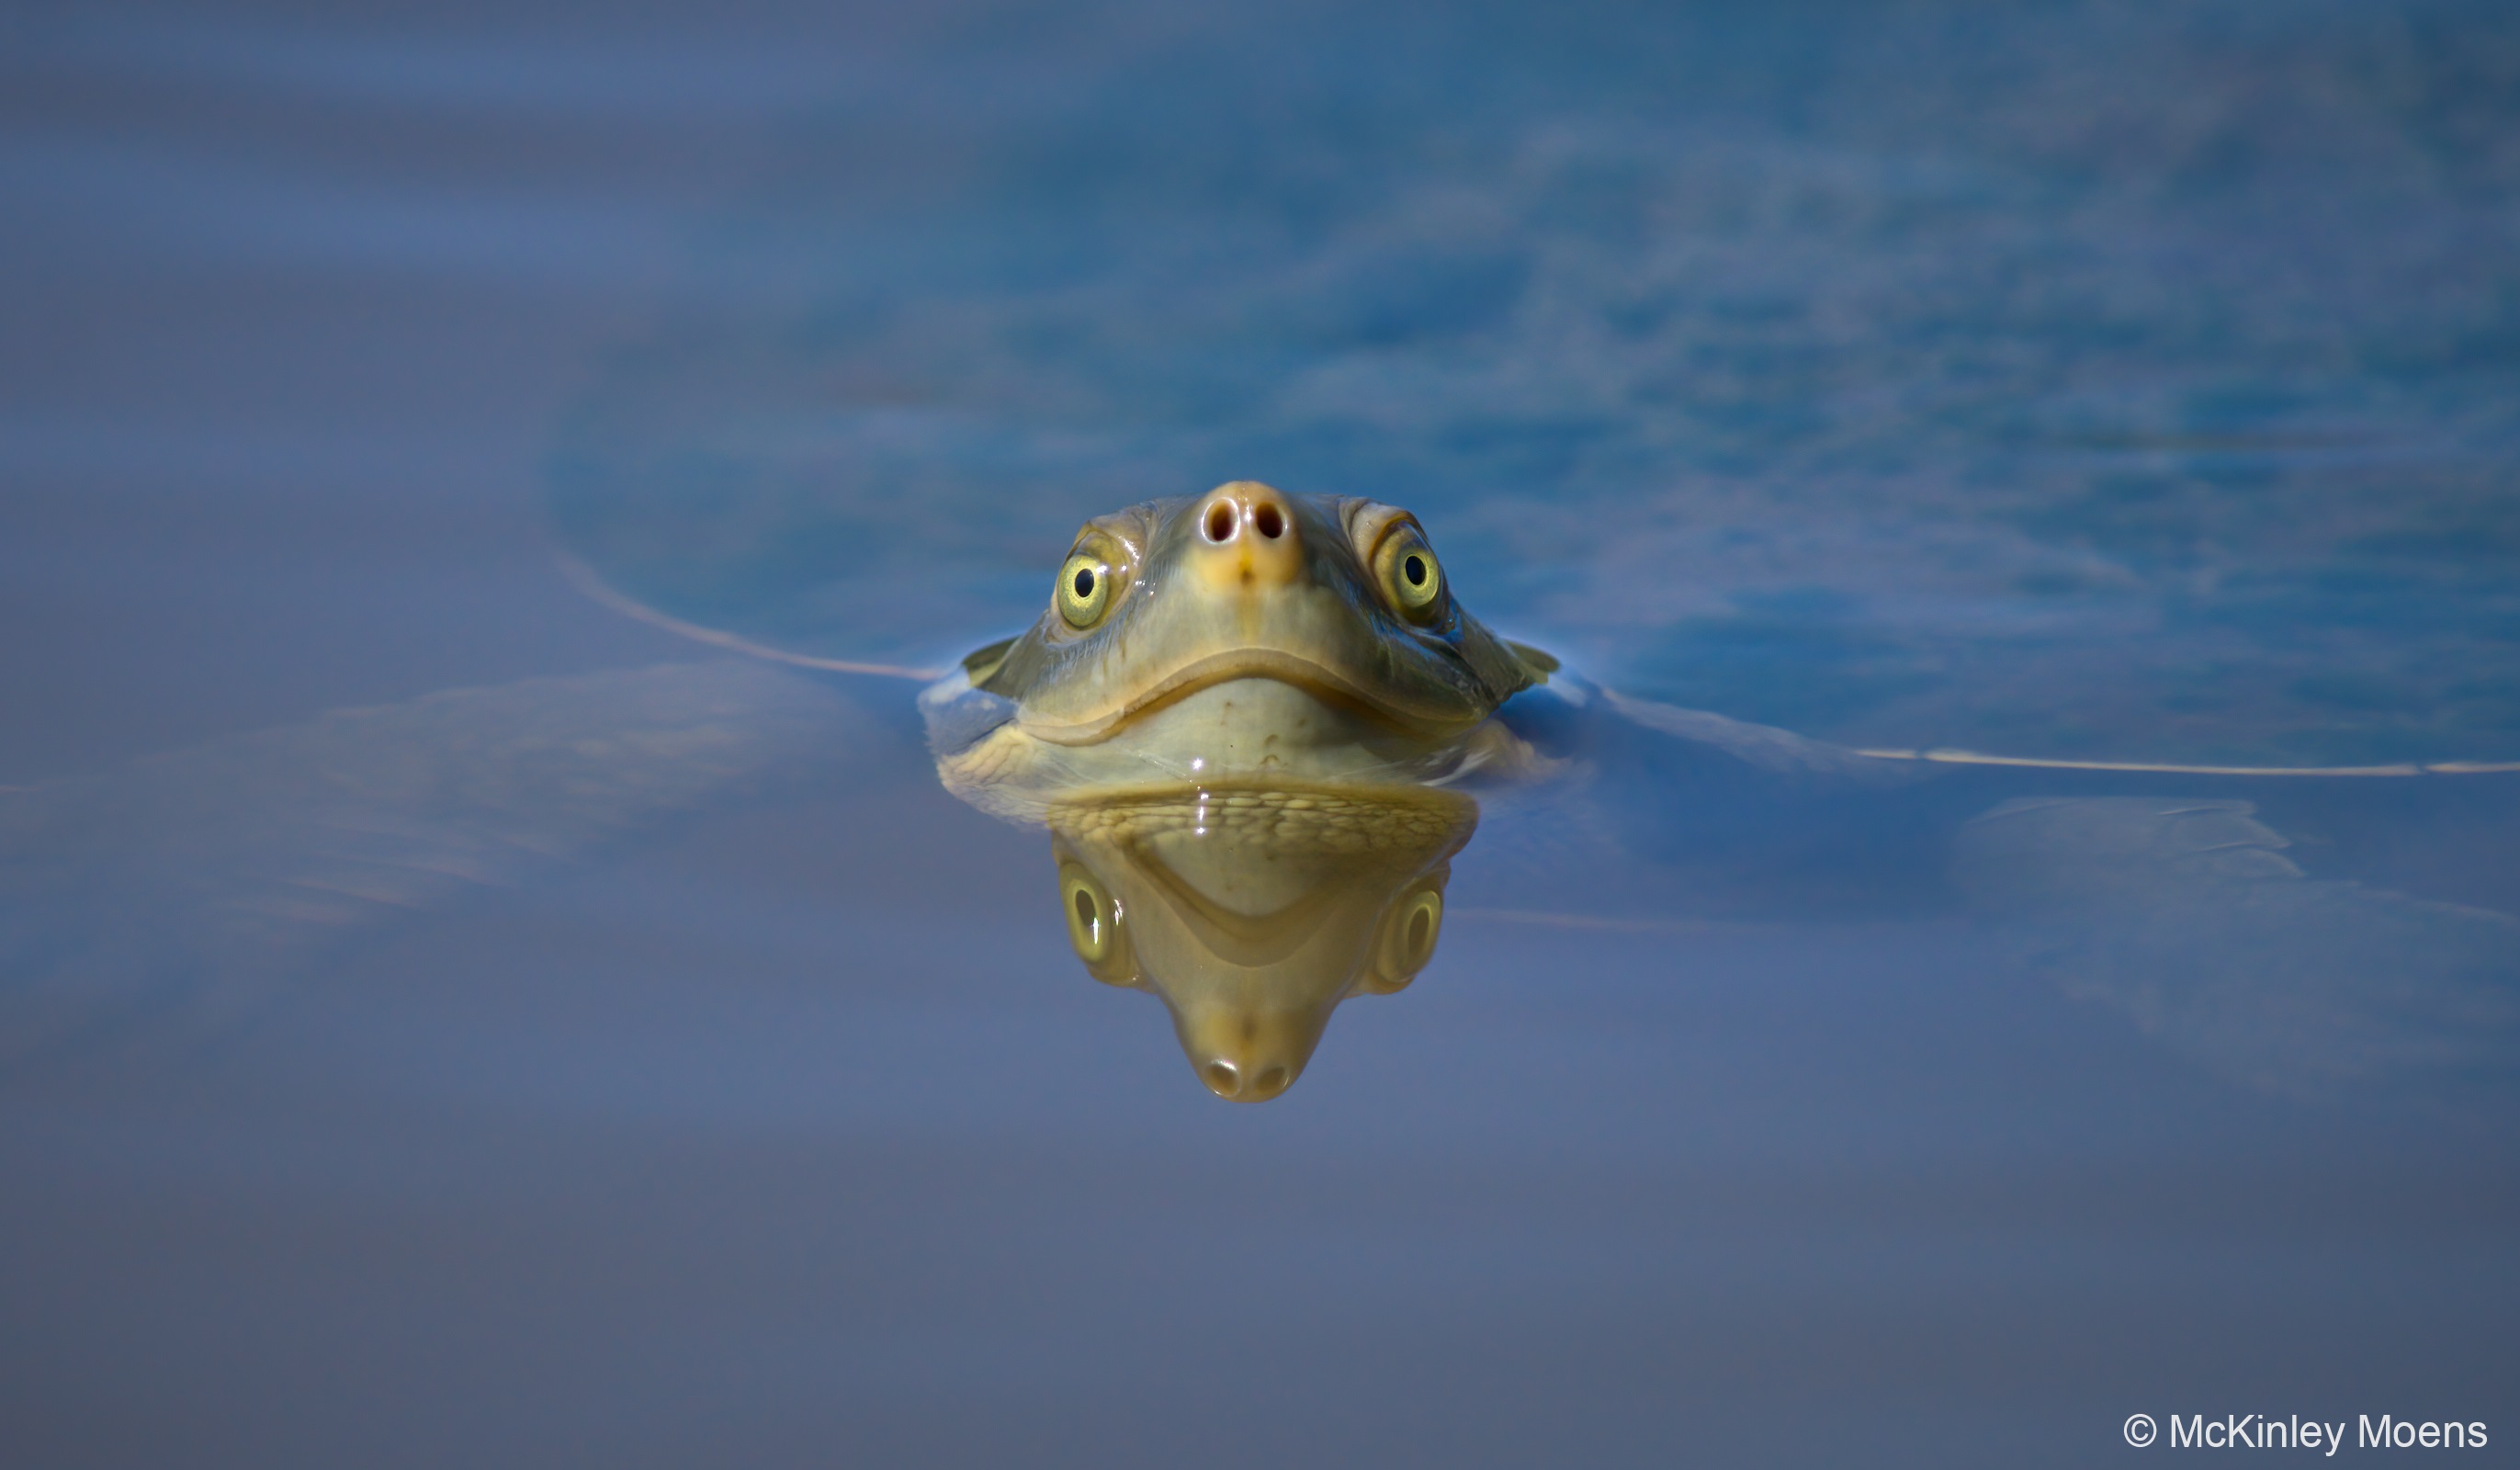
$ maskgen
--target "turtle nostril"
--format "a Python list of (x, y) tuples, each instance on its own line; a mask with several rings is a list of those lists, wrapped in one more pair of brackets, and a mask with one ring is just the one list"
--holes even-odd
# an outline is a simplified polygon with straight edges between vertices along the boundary
[(1211, 1091), (1221, 1097), (1231, 1098), (1239, 1091), (1239, 1078), (1238, 1070), (1232, 1063), (1220, 1059), (1209, 1063), (1203, 1070), (1202, 1077)]
[(1284, 1089), (1288, 1081), (1287, 1070), (1282, 1066), (1272, 1066), (1261, 1072), (1254, 1080), (1254, 1092), (1261, 1098), (1273, 1097)]
[(1230, 502), (1219, 500), (1211, 506), (1204, 518), (1203, 528), (1206, 538), (1212, 542), (1222, 543), (1230, 539), (1234, 533), (1237, 517), (1235, 509)]
[(1264, 504), (1255, 511), (1254, 524), (1260, 535), (1271, 540), (1279, 538), (1285, 529), (1282, 513), (1276, 505)]

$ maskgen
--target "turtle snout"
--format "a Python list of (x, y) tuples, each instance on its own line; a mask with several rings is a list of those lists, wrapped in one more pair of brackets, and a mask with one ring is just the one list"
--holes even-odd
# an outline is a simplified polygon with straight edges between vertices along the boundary
[(1268, 1101), (1285, 1092), (1302, 1074), (1338, 998), (1315, 976), (1281, 973), (1241, 978), (1263, 985), (1311, 982), (1293, 1004), (1254, 1003), (1250, 994), (1167, 995), (1184, 1053), (1203, 1086), (1220, 1098), (1243, 1103)]
[(1254, 1068), (1221, 1057), (1208, 1060), (1199, 1070), (1200, 1078), (1212, 1092), (1225, 1099), (1238, 1101), (1266, 1101), (1283, 1091), (1292, 1080), (1292, 1071), (1282, 1062), (1271, 1062)]
[(1194, 557), (1203, 581), (1217, 591), (1255, 591), (1290, 585), (1301, 575), (1303, 563), (1300, 532), (1289, 499), (1272, 486), (1253, 481), (1237, 481), (1217, 488), (1196, 509)]

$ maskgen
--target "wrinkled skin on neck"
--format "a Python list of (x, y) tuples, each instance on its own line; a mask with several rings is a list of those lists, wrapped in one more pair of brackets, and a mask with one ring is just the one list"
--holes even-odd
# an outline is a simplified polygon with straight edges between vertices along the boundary
[(990, 786), (1050, 792), (1154, 780), (1421, 780), (1464, 759), (1481, 725), (1503, 701), (1539, 680), (1548, 660), (1490, 634), (1443, 587), (1426, 605), (1407, 607), (1375, 561), (1398, 546), (1423, 546), (1423, 530), (1401, 509), (1351, 498), (1291, 496), (1253, 482), (1236, 482), (1204, 495), (1146, 503), (1089, 522), (1077, 541), (1108, 603), (1089, 626), (1078, 627), (1055, 600), (1023, 636), (976, 653), (930, 696), (931, 729), (954, 730), (937, 712), (948, 703), (994, 704), (994, 713), (937, 739), (941, 775), (958, 792), (994, 808)]

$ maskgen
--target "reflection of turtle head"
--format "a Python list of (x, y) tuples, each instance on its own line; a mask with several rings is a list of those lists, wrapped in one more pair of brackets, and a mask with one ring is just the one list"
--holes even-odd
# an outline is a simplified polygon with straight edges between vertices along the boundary
[(1476, 816), (1469, 800), (1425, 787), (1345, 791), (1210, 790), (1130, 794), (1055, 808), (1051, 815), (1060, 898), (1071, 942), (1092, 975), (1108, 984), (1152, 990), (1167, 1002), (1185, 1052), (1210, 1091), (1234, 1101), (1265, 1101), (1280, 1094), (1301, 1074), (1336, 1003), (1356, 992), (1386, 994), (1405, 988), (1430, 959), (1440, 936), (1448, 860), (1468, 839)]

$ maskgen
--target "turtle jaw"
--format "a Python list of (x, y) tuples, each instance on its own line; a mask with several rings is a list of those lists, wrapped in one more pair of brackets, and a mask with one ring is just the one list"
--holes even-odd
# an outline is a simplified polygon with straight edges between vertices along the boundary
[(1083, 769), (1202, 783), (1336, 782), (1377, 779), (1398, 767), (1414, 767), (1447, 742), (1433, 735), (1397, 727), (1387, 713), (1357, 696), (1310, 680), (1218, 669), (1145, 702), (1089, 743), (1058, 745), (1043, 740), (1039, 747)]
[(1290, 716), (1306, 724), (1306, 701), (1324, 717), (1343, 725), (1362, 723), (1392, 738), (1424, 740), (1441, 739), (1476, 723), (1478, 711), (1438, 712), (1407, 709), (1321, 662), (1275, 648), (1256, 647), (1230, 650), (1196, 658), (1154, 682), (1117, 708), (1093, 719), (1072, 722), (1028, 716), (1019, 718), (1026, 735), (1054, 745), (1078, 746), (1127, 740), (1175, 708), (1224, 690), (1223, 707), (1243, 710), (1246, 722), (1265, 723), (1269, 715)]

